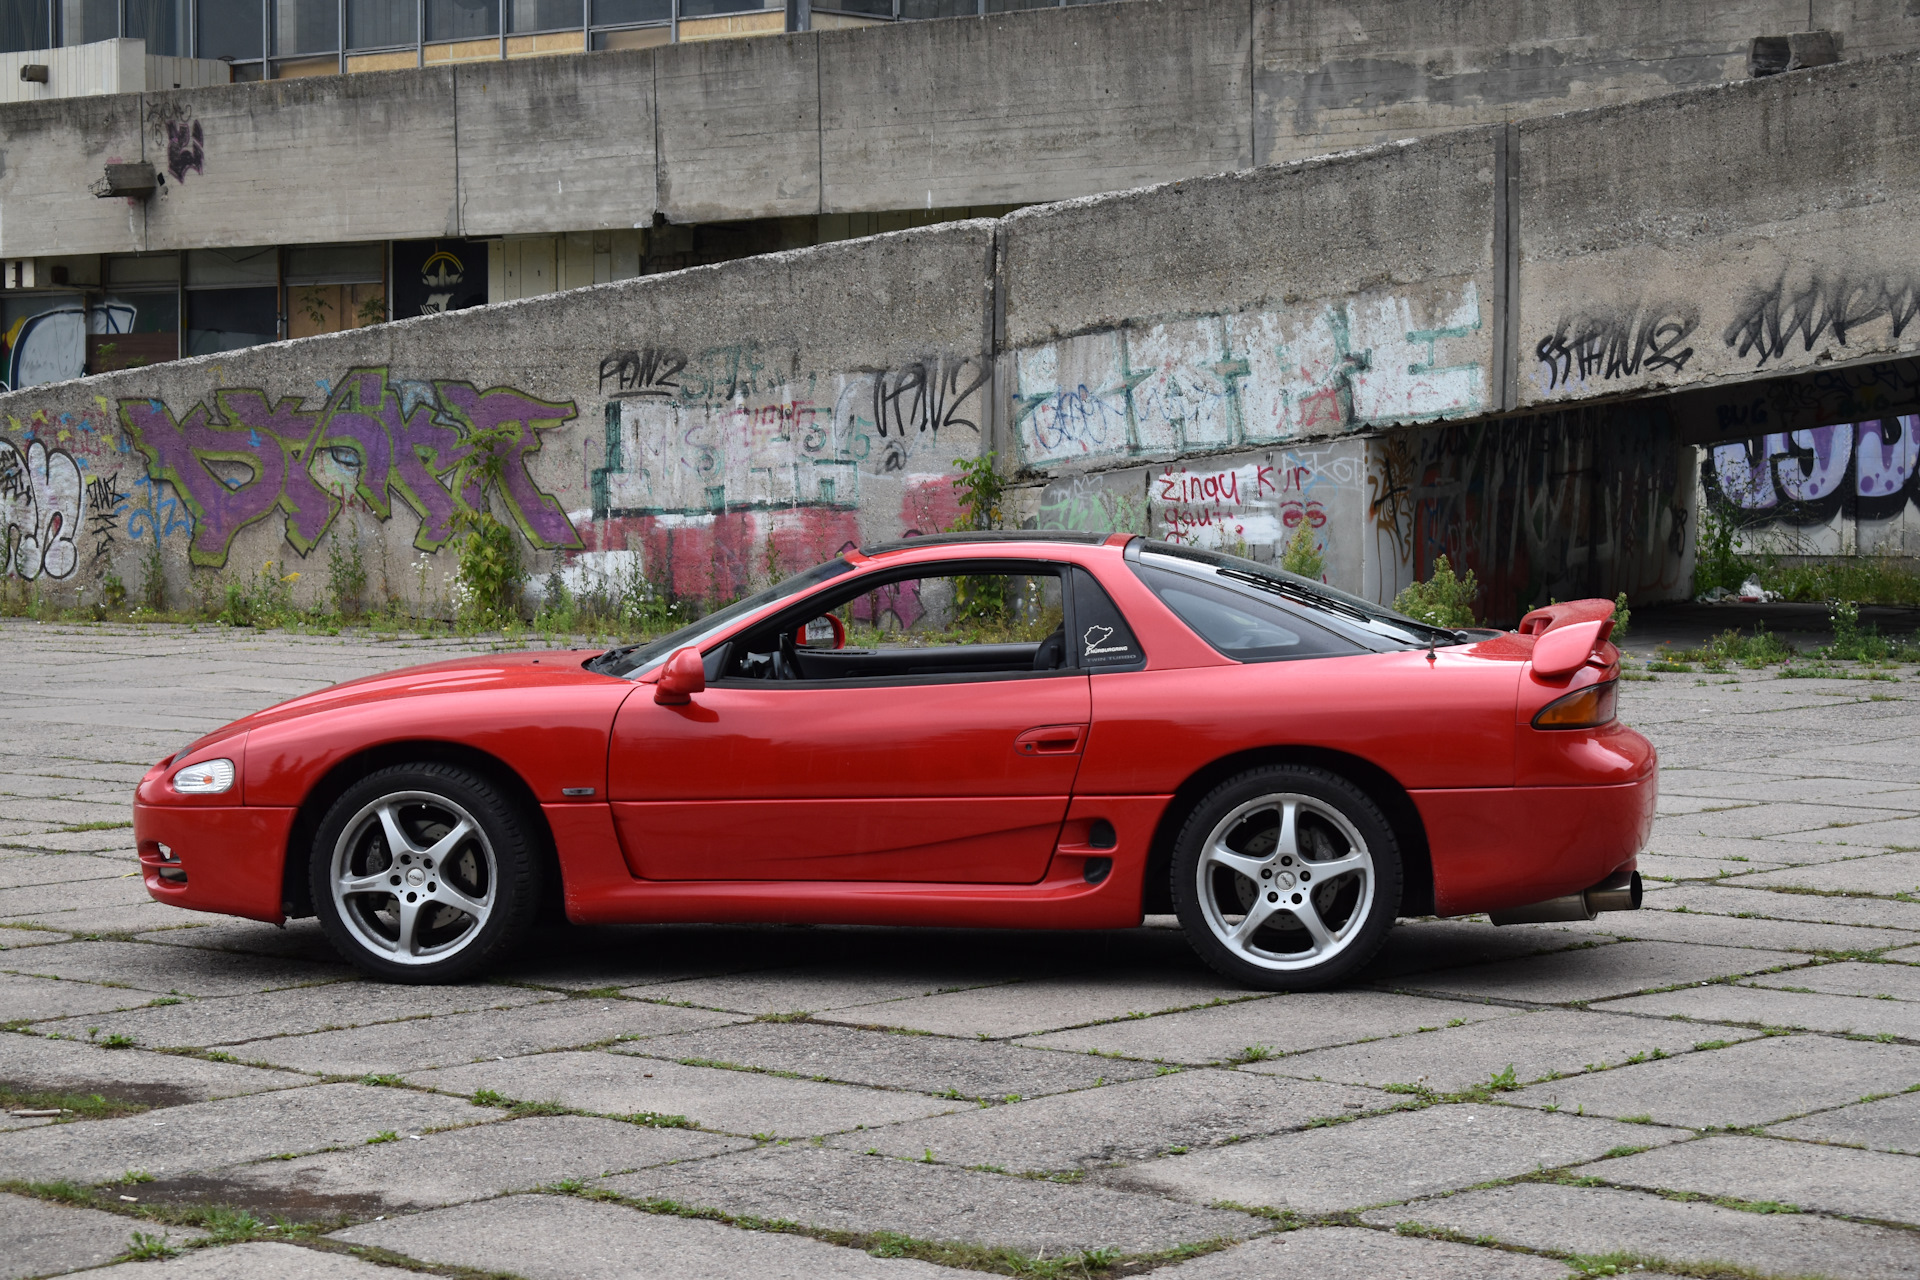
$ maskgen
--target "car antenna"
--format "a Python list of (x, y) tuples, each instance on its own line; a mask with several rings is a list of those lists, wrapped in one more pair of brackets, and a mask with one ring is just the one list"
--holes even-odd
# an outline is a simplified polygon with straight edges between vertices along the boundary
[(1430, 629), (1429, 634), (1429, 641), (1428, 652), (1426, 656), (1430, 665), (1436, 663), (1436, 657), (1435, 648), (1437, 631)]

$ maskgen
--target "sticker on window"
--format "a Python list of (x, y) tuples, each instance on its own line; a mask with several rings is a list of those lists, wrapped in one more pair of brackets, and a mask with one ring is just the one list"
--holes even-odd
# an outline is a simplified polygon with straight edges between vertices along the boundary
[(1074, 595), (1075, 625), (1078, 630), (1077, 663), (1082, 668), (1107, 668), (1138, 665), (1143, 656), (1131, 631), (1117, 608), (1092, 575), (1083, 569), (1074, 571)]

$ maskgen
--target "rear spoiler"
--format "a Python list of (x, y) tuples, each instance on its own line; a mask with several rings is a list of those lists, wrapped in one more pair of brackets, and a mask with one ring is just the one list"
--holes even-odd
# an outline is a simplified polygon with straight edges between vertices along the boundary
[(1603, 599), (1589, 599), (1554, 604), (1528, 612), (1517, 627), (1517, 633), (1536, 637), (1531, 659), (1535, 674), (1549, 678), (1567, 676), (1578, 670), (1610, 635), (1613, 628), (1614, 603)]

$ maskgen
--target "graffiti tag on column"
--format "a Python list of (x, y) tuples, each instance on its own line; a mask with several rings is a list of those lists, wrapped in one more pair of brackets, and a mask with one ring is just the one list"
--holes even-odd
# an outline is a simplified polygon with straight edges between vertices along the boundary
[(7, 570), (26, 580), (70, 577), (80, 561), (76, 538), (80, 531), (84, 492), (79, 467), (71, 456), (63, 450), (49, 450), (41, 441), (29, 441), (24, 452), (9, 441), (0, 441), (0, 531), (4, 532)]
[(605, 394), (612, 379), (616, 393), (668, 396), (676, 394), (682, 385), (675, 378), (687, 367), (688, 357), (684, 350), (650, 347), (611, 352), (601, 360), (599, 367), (599, 390)]
[(1618, 379), (1656, 370), (1681, 371), (1696, 352), (1692, 346), (1682, 346), (1700, 324), (1698, 308), (1673, 304), (1652, 307), (1637, 304), (1627, 307), (1591, 310), (1561, 320), (1552, 333), (1535, 343), (1535, 356), (1545, 368), (1548, 390), (1574, 382)]
[(326, 534), (349, 492), (360, 498), (379, 519), (389, 519), (396, 498), (420, 518), (415, 547), (435, 551), (455, 535), (461, 518), (483, 510), (489, 499), (480, 477), (489, 458), (498, 458), (498, 499), (522, 534), (537, 548), (580, 547), (580, 539), (558, 502), (533, 482), (528, 463), (541, 447), (544, 434), (577, 416), (573, 401), (549, 402), (505, 386), (481, 390), (466, 382), (438, 380), (426, 384), (390, 382), (385, 367), (351, 369), (317, 410), (292, 397), (273, 401), (260, 389), (227, 388), (179, 416), (157, 399), (122, 399), (118, 418), (145, 458), (150, 478), (171, 483), (194, 519), (189, 559), (196, 565), (223, 566), (240, 530), (279, 511), (284, 517), (286, 540), (304, 557)]
[(89, 536), (92, 541), (93, 564), (105, 568), (110, 562), (114, 540), (119, 531), (119, 524), (128, 495), (118, 489), (118, 470), (110, 475), (89, 477), (85, 486), (85, 503)]
[(989, 375), (984, 362), (971, 356), (923, 359), (873, 376), (873, 417), (877, 435), (884, 439), (891, 433), (905, 440), (910, 432), (938, 434), (942, 428), (963, 427), (977, 431), (977, 422), (962, 415), (962, 409), (973, 393), (986, 383)]
[(204, 174), (204, 136), (201, 123), (197, 119), (190, 121), (171, 121), (166, 123), (167, 143), (167, 169), (176, 181), (183, 181), (188, 172)]

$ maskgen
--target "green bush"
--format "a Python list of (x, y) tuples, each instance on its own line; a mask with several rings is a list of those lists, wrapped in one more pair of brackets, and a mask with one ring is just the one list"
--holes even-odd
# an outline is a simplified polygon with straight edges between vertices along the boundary
[(1441, 627), (1456, 629), (1474, 626), (1477, 621), (1473, 606), (1479, 589), (1474, 573), (1469, 569), (1463, 578), (1455, 575), (1448, 557), (1440, 556), (1435, 560), (1428, 580), (1409, 585), (1396, 596), (1393, 608), (1407, 616)]
[(344, 618), (356, 618), (362, 615), (367, 572), (357, 535), (343, 538), (338, 532), (330, 541), (328, 551), (329, 591), (335, 613)]
[(1310, 523), (1303, 520), (1283, 549), (1280, 566), (1284, 570), (1315, 581), (1323, 579), (1325, 567), (1323, 554), (1316, 547)]
[(1750, 636), (1733, 628), (1711, 638), (1698, 649), (1675, 651), (1667, 656), (1680, 663), (1699, 662), (1709, 670), (1724, 670), (1730, 663), (1757, 670), (1795, 657), (1793, 649), (1761, 626)]
[(1816, 564), (1804, 564), (1787, 567), (1763, 564), (1759, 573), (1762, 585), (1790, 601), (1813, 602), (1838, 600), (1874, 604), (1907, 605), (1920, 604), (1920, 577), (1894, 556), (1876, 555)]
[(1731, 509), (1709, 503), (1702, 504), (1698, 517), (1695, 564), (1693, 574), (1693, 595), (1698, 596), (1719, 587), (1732, 591), (1740, 588), (1752, 572), (1752, 566), (1733, 549), (1737, 528)]

